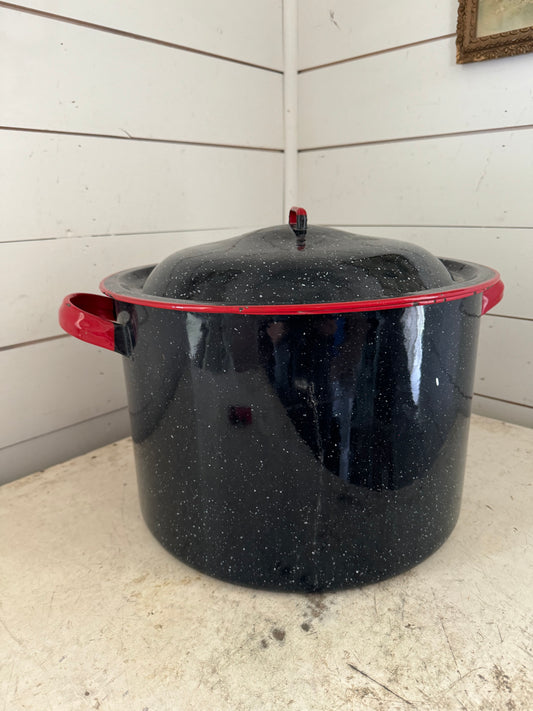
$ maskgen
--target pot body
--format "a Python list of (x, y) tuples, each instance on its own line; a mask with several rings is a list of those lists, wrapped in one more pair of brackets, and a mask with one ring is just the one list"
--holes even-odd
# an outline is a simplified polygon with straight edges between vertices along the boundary
[(121, 320), (129, 317), (136, 335), (133, 353), (124, 363), (142, 511), (147, 524), (161, 544), (183, 561), (212, 576), (237, 583), (271, 589), (318, 591), (378, 581), (412, 567), (441, 545), (453, 529), (459, 514), (481, 308), (480, 294), (456, 301), (391, 310), (321, 315), (268, 316), (215, 313), (188, 313), (118, 302), (114, 305)]

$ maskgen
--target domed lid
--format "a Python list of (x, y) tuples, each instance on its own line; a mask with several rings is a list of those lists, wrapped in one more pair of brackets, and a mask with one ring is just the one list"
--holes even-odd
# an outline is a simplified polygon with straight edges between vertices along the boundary
[[(421, 297), (444, 293), (469, 284), (479, 284), (497, 273), (485, 267), (439, 259), (423, 248), (405, 242), (361, 236), (322, 226), (307, 226), (306, 212), (301, 208), (292, 208), (288, 224), (254, 231), (244, 235), (219, 242), (192, 247), (175, 252), (157, 265), (119, 273), (104, 280), (102, 288), (105, 293), (125, 301), (144, 302), (168, 308), (196, 311), (219, 311), (257, 313), (306, 313), (329, 310), (336, 305), (341, 311), (380, 308), (381, 302), (413, 296)], [(362, 308), (347, 308), (359, 302), (364, 302)]]

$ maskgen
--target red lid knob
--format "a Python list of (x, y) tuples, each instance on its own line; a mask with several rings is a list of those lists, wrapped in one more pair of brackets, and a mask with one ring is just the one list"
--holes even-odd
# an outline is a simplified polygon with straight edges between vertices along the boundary
[(307, 214), (305, 209), (300, 207), (292, 207), (289, 212), (289, 225), (297, 235), (305, 235), (307, 228)]

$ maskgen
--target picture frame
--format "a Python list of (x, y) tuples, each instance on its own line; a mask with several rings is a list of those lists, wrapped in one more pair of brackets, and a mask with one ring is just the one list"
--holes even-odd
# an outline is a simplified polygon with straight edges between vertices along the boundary
[(457, 63), (462, 64), (528, 53), (533, 51), (533, 0), (459, 0), (457, 28)]

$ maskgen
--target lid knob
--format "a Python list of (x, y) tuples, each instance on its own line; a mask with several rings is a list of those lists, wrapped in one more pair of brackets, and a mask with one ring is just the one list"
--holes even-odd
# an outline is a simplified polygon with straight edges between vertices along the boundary
[(307, 228), (307, 214), (305, 209), (300, 207), (292, 207), (289, 212), (289, 224), (297, 236), (301, 236), (306, 234)]

